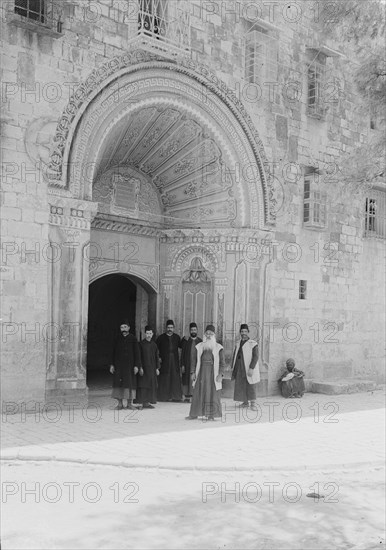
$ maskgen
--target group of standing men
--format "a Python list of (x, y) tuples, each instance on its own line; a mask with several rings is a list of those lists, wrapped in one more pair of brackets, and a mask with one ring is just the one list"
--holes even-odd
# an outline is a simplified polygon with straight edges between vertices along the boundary
[[(223, 346), (216, 341), (216, 331), (214, 325), (207, 325), (202, 339), (198, 337), (198, 328), (196, 323), (189, 323), (190, 336), (181, 339), (174, 331), (175, 326), (172, 320), (166, 322), (166, 331), (154, 341), (152, 327), (145, 326), (145, 337), (139, 344), (134, 336), (129, 333), (130, 327), (127, 320), (120, 325), (120, 334), (115, 344), (110, 370), (114, 376), (112, 397), (118, 400), (117, 409), (123, 409), (123, 399), (127, 399), (127, 409), (137, 408), (132, 404), (134, 400), (144, 408), (153, 408), (157, 401), (171, 401), (180, 402), (184, 396), (184, 402), (191, 402), (190, 413), (186, 418), (190, 420), (201, 416), (213, 421), (215, 417), (221, 417), (221, 403), (220, 398), (225, 366)], [(247, 408), (250, 404), (252, 411), (257, 409), (256, 401), (257, 385), (260, 379), (258, 363), (258, 343), (249, 338), (248, 325), (242, 324), (240, 328), (240, 340), (235, 347), (232, 359), (232, 377), (235, 381), (234, 401), (241, 401), (241, 406)]]

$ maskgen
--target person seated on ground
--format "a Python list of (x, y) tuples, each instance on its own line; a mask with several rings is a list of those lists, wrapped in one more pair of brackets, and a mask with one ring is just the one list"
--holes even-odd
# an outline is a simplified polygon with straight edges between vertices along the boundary
[(305, 373), (295, 367), (295, 362), (292, 358), (286, 360), (286, 372), (282, 375), (278, 381), (282, 396), (286, 398), (295, 398), (302, 397), (305, 391), (305, 386), (303, 378)]

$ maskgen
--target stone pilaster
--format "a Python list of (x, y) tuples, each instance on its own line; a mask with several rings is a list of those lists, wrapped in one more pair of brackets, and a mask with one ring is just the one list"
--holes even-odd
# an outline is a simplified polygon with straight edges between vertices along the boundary
[(49, 292), (51, 336), (48, 340), (47, 360), (48, 358), (46, 394), (48, 398), (60, 396), (86, 394), (86, 360), (89, 266), (89, 247), (91, 222), (97, 211), (98, 203), (60, 197), (50, 197), (49, 237), (51, 254), (50, 263)]

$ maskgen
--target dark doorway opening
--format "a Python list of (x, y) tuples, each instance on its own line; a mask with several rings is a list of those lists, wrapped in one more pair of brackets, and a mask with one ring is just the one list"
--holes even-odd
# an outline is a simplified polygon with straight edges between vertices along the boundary
[(88, 332), (87, 353), (87, 386), (94, 390), (109, 390), (111, 386), (111, 376), (109, 369), (114, 340), (119, 333), (120, 324), (124, 319), (128, 319), (130, 326), (130, 332), (135, 336), (136, 329), (135, 325), (136, 313), (137, 286), (124, 275), (112, 274), (101, 278), (92, 283), (89, 288)]

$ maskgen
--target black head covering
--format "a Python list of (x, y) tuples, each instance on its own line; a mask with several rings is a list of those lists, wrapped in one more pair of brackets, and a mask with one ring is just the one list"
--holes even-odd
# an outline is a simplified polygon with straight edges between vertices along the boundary
[(149, 331), (153, 331), (152, 327), (148, 325), (146, 325), (144, 331), (145, 329), (145, 332)]
[(210, 331), (212, 331), (214, 334), (216, 331), (214, 325), (210, 324), (206, 326), (205, 332)]
[(240, 331), (244, 329), (245, 329), (249, 331), (249, 329), (248, 324), (244, 323), (245, 324), (241, 324), (240, 327)]
[(166, 322), (166, 326), (171, 325), (175, 326), (174, 322), (173, 320), (169, 320)]
[(197, 324), (195, 322), (191, 322), (189, 326), (190, 330), (192, 328), (197, 328)]

